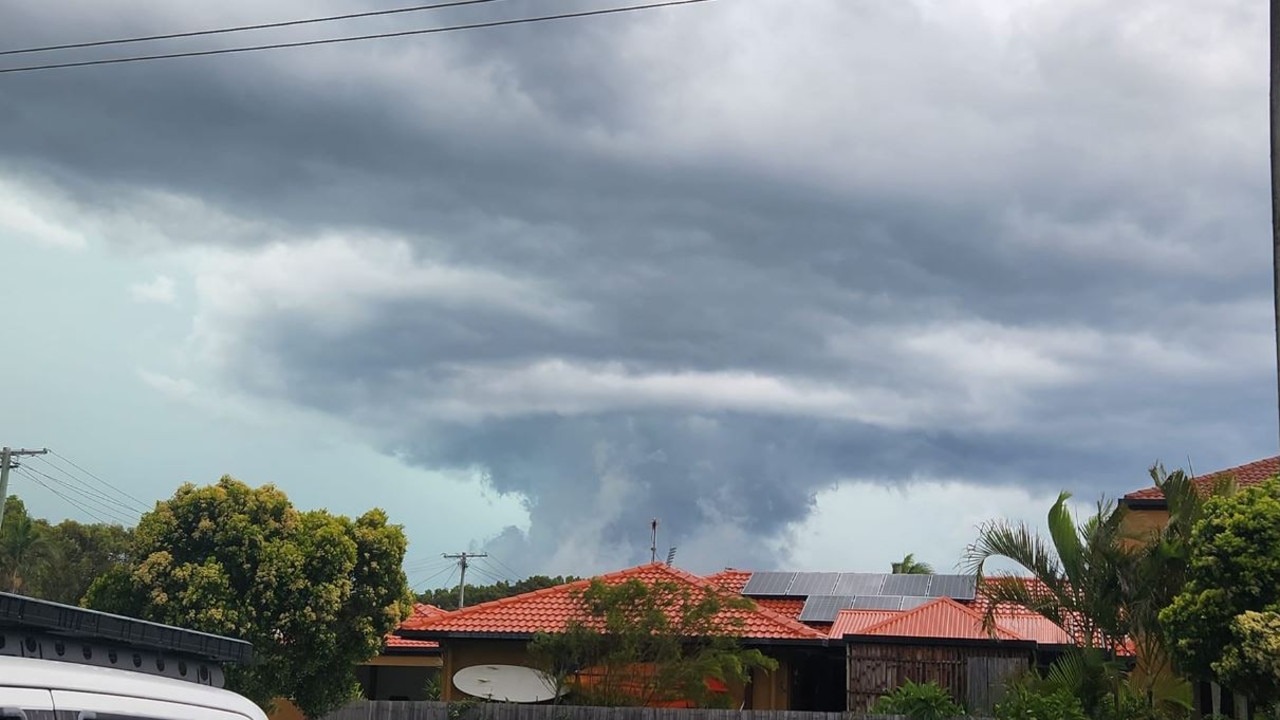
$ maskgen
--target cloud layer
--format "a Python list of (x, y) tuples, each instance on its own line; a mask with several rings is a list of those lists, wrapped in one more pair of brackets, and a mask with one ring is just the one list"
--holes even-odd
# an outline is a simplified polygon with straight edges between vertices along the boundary
[[(707, 563), (757, 565), (785, 560), (784, 540), (839, 483), (856, 478), (892, 486), (922, 480), (1024, 485), (1036, 498), (1067, 485), (1086, 495), (1136, 486), (1153, 460), (1227, 466), (1271, 452), (1272, 429), (1264, 10), (1255, 3), (939, 0), (894, 3), (813, 1), (802, 10), (771, 0), (725, 0), (691, 8), (596, 21), (228, 58), (10, 76), (0, 86), (0, 166), (12, 187), (54, 186), (123, 251), (180, 256), (196, 292), (187, 361), (228, 389), (325, 412), (360, 427), (374, 445), (426, 467), (479, 469), (495, 489), (524, 497), (532, 523), (492, 541), (523, 568), (613, 565), (646, 557), (650, 516)], [(118, 34), (226, 24), (255, 16), (246, 2), (198, 11), (135, 0), (107, 16), (88, 1), (29, 9), (5, 30), (6, 46), (58, 40), (55, 31)], [(513, 2), (448, 14), (449, 22), (537, 11), (536, 3)], [(0, 216), (51, 242), (68, 242), (21, 213)], [(173, 297), (160, 278), (135, 290), (143, 300)], [(427, 20), (401, 18), (368, 27), (407, 27)]]

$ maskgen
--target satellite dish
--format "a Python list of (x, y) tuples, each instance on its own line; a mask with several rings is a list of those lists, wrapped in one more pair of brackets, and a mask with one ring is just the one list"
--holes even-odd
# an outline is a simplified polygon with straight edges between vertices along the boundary
[[(513, 665), (480, 665), (463, 668), (454, 674), (453, 683), (456, 688), (471, 696), (490, 700), (521, 703), (533, 703), (547, 701), (556, 697), (555, 683), (550, 676), (533, 668)], [(562, 695), (568, 688), (560, 688)]]

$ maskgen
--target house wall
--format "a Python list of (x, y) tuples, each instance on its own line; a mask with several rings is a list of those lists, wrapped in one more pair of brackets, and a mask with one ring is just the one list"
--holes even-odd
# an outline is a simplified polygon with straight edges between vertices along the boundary
[(853, 642), (848, 645), (847, 711), (866, 712), (878, 698), (909, 680), (920, 683), (933, 681), (946, 688), (955, 701), (966, 706), (971, 714), (989, 713), (992, 705), (997, 701), (1008, 676), (1029, 669), (1034, 661), (1034, 649), (993, 645), (888, 644)]
[(1168, 510), (1142, 509), (1138, 510), (1130, 509), (1125, 512), (1123, 526), (1126, 534), (1140, 537), (1148, 535), (1165, 527), (1169, 519)]
[[(452, 685), (452, 676), (463, 668), (488, 664), (533, 665), (527, 650), (527, 642), (514, 640), (451, 640), (442, 643), (443, 655), (442, 700), (455, 701), (470, 697)], [(791, 695), (789, 667), (785, 659), (779, 659), (779, 670), (772, 672), (753, 671), (752, 681), (747, 688), (735, 687), (730, 689), (734, 707), (745, 706), (761, 710), (790, 709)]]

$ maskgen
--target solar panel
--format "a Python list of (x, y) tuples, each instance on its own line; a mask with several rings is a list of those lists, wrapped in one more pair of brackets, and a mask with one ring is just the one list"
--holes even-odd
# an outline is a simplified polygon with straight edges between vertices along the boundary
[(904, 598), (901, 596), (877, 595), (863, 595), (854, 597), (851, 607), (857, 609), (888, 610), (900, 610), (902, 606)]
[(789, 588), (798, 573), (792, 572), (754, 572), (741, 593), (748, 596), (787, 596)]
[(935, 575), (927, 594), (936, 597), (948, 597), (959, 600), (974, 600), (976, 589), (976, 577), (969, 575)]
[(910, 610), (937, 599), (933, 597), (913, 596), (906, 596), (902, 598), (901, 609), (904, 610)]
[(808, 598), (799, 616), (800, 622), (815, 622), (819, 623), (834, 622), (841, 610), (851, 607), (855, 598), (848, 596), (820, 595), (813, 595)]
[(839, 595), (848, 595), (857, 596), (881, 594), (881, 588), (887, 575), (882, 573), (844, 573), (839, 576), (832, 594)]
[(840, 574), (832, 572), (816, 573), (798, 573), (787, 592), (788, 596), (800, 596), (833, 595), (835, 586)]
[(896, 574), (886, 577), (880, 594), (887, 595), (920, 596), (929, 596), (929, 589), (933, 576), (926, 574), (917, 575), (905, 574)]

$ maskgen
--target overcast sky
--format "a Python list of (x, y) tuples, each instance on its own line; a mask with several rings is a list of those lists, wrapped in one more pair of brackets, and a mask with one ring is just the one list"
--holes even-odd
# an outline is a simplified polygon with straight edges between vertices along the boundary
[[(1277, 452), (1267, 150), (1267, 7), (1253, 0), (720, 0), (626, 15), (293, 50), (0, 75), (0, 297), (5, 317), (0, 444), (50, 447), (146, 503), (225, 474), (282, 487), (299, 506), (352, 514), (380, 505), (409, 533), (411, 580), (442, 583), (440, 552), (489, 550), (489, 574), (590, 573), (648, 560), (650, 517), (661, 517), (660, 553), (674, 545), (685, 568), (883, 570), (907, 551), (949, 570), (983, 518), (1041, 518), (1060, 489), (1085, 504), (1146, 485), (1151, 463), (1219, 470)], [(6, 7), (0, 49), (187, 30), (389, 7), (369, 0), (275, 3), (69, 0)], [(399, 30), (625, 4), (598, 0), (513, 0), (233, 37), (1, 58), (1, 66)], [(84, 512), (19, 474), (12, 487), (40, 514), (88, 519)]]

